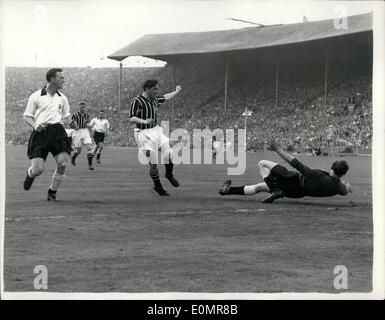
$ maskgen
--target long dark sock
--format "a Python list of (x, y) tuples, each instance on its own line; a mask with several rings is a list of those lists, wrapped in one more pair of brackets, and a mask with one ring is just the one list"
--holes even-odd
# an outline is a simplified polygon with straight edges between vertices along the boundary
[(91, 153), (87, 153), (87, 158), (89, 167), (90, 166), (92, 166), (92, 162), (93, 154)]
[(162, 187), (159, 176), (159, 172), (157, 168), (155, 169), (150, 168), (150, 175), (153, 181), (155, 186), (158, 187)]
[(97, 160), (100, 160), (100, 155), (102, 154), (98, 153), (97, 154)]
[(166, 163), (165, 166), (166, 170), (166, 174), (167, 176), (171, 176), (173, 172), (173, 164), (170, 159), (169, 163)]
[(229, 194), (242, 195), (246, 194), (244, 192), (244, 186), (240, 186), (242, 187), (230, 187), (229, 192)]
[(52, 190), (50, 187), (48, 190), (48, 194), (55, 195), (57, 192), (58, 191)]
[(72, 156), (73, 157), (71, 158), (75, 160), (80, 153), (74, 152)]

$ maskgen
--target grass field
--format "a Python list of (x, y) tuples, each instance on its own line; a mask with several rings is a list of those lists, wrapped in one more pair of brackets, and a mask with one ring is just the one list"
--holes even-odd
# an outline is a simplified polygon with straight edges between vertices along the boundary
[[(165, 188), (171, 193), (171, 197), (159, 197), (152, 192), (148, 168), (139, 164), (136, 149), (104, 149), (101, 165), (95, 165), (96, 171), (89, 171), (84, 153), (80, 156), (76, 167), (69, 165), (66, 178), (58, 194), (60, 201), (53, 203), (45, 201), (46, 193), (54, 168), (54, 162), (50, 156), (45, 171), (35, 182), (31, 190), (26, 192), (21, 188), (28, 163), (25, 146), (6, 147), (6, 191), (4, 285), (5, 291), (33, 291), (34, 266), (45, 265), (48, 270), (48, 291), (71, 292), (339, 292), (333, 285), (335, 265), (344, 265), (349, 269), (348, 292), (367, 292), (372, 290), (372, 214), (371, 157), (351, 157), (347, 159), (352, 168), (345, 179), (354, 185), (353, 195), (326, 199), (308, 198), (297, 200), (281, 199), (272, 204), (263, 204), (259, 202), (266, 194), (246, 197), (219, 197), (218, 190), (226, 176), (226, 165), (181, 165), (175, 167), (175, 174), (182, 186), (174, 188), (163, 178)], [(266, 158), (282, 162), (275, 154), (251, 153), (247, 155), (247, 170), (244, 175), (231, 177), (234, 185), (254, 183), (260, 179), (257, 166), (259, 160)], [(312, 166), (328, 168), (335, 158), (302, 156), (303, 160)], [(160, 169), (162, 178), (165, 170), (162, 165)]]

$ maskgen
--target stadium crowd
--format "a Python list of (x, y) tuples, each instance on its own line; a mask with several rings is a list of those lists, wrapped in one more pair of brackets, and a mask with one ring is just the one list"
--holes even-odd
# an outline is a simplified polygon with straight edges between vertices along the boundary
[[(219, 128), (235, 129), (244, 127), (244, 118), (242, 114), (245, 109), (254, 112), (248, 117), (247, 144), (249, 150), (263, 148), (265, 139), (268, 135), (274, 135), (283, 145), (294, 148), (305, 148), (334, 146), (338, 147), (355, 146), (363, 148), (371, 148), (372, 124), (371, 71), (366, 68), (353, 74), (348, 74), (342, 70), (335, 69), (328, 83), (328, 91), (326, 104), (324, 96), (324, 80), (321, 72), (313, 72), (294, 75), (288, 70), (283, 69), (279, 81), (278, 103), (276, 106), (275, 85), (275, 71), (269, 72), (267, 68), (256, 70), (234, 67), (229, 69), (228, 85), (227, 108), (224, 112), (224, 60), (208, 58), (203, 63), (201, 59), (191, 59), (188, 64), (176, 64), (175, 68), (167, 65), (163, 68), (123, 68), (122, 101), (120, 111), (118, 107), (118, 80), (119, 70), (112, 68), (95, 69), (89, 68), (65, 68), (65, 83), (63, 91), (68, 98), (73, 112), (77, 109), (77, 103), (82, 100), (89, 102), (91, 117), (96, 116), (99, 109), (104, 109), (111, 126), (110, 134), (106, 138), (106, 145), (119, 146), (136, 146), (132, 130), (133, 125), (128, 121), (128, 113), (133, 96), (141, 93), (141, 84), (148, 78), (159, 79), (162, 92), (171, 92), (176, 84), (182, 85), (182, 94), (158, 109), (158, 120), (170, 120), (171, 129), (180, 128), (188, 130), (208, 128), (212, 130)], [(6, 142), (13, 144), (27, 144), (31, 129), (20, 120), (30, 94), (45, 84), (44, 77), (46, 70), (41, 68), (28, 68), (6, 67)], [(174, 71), (176, 81), (172, 80)]]

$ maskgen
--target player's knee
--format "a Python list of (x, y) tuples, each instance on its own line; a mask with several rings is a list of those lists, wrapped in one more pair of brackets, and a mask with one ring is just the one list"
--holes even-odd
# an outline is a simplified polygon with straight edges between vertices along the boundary
[(65, 171), (63, 172), (59, 172), (59, 168), (58, 167), (55, 173), (55, 179), (61, 181), (63, 181), (65, 178)]
[(166, 162), (166, 163), (170, 160), (172, 160), (173, 153), (171, 148), (164, 151), (164, 159)]
[(272, 168), (277, 164), (273, 162), (268, 160), (261, 160), (260, 162), (259, 160), (259, 164), (258, 162), (260, 168), (265, 168), (270, 169)]
[(262, 160), (258, 162), (259, 167), (265, 167), (266, 165), (266, 160)]
[(35, 176), (41, 175), (42, 174), (44, 169), (43, 165), (39, 164), (36, 164), (32, 166), (32, 171)]
[(65, 162), (67, 161), (62, 161), (64, 162), (59, 162), (57, 163), (57, 167), (56, 169), (58, 173), (63, 174), (65, 173), (67, 163)]
[(66, 168), (67, 162), (67, 156), (61, 156), (63, 157), (59, 157), (56, 162), (56, 168), (58, 172), (60, 172), (64, 173)]

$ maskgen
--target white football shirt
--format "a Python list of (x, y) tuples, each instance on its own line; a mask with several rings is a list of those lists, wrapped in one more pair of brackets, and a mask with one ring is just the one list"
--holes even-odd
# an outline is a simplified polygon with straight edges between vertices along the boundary
[(67, 99), (64, 94), (57, 91), (52, 97), (47, 91), (45, 86), (44, 88), (33, 93), (30, 97), (28, 101), (27, 106), (25, 110), (24, 115), (25, 116), (33, 117), (36, 125), (43, 125), (50, 124), (63, 123), (63, 119), (64, 119), (70, 116), (70, 107)]
[(107, 119), (93, 118), (90, 123), (89, 126), (96, 131), (101, 133), (105, 133), (110, 127), (110, 125)]

